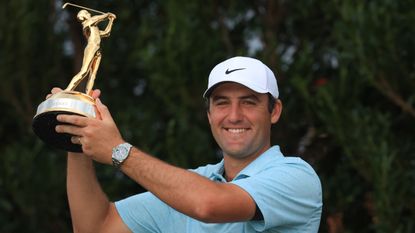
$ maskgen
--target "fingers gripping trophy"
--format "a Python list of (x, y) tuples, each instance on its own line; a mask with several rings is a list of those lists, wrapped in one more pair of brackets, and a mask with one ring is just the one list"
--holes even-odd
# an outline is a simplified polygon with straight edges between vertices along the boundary
[[(82, 23), (83, 33), (87, 41), (87, 44), (84, 50), (83, 62), (80, 71), (74, 76), (69, 84), (64, 91), (58, 93), (50, 96), (38, 106), (36, 114), (33, 119), (32, 126), (35, 133), (38, 137), (48, 144), (58, 148), (73, 152), (82, 152), (82, 146), (71, 142), (71, 135), (67, 134), (59, 134), (55, 132), (55, 127), (58, 123), (55, 117), (59, 114), (75, 114), (87, 117), (95, 118), (95, 101), (91, 96), (94, 82), (101, 59), (100, 44), (102, 38), (109, 36), (116, 16), (111, 13), (106, 13), (92, 9), (70, 3), (65, 3), (62, 8), (69, 6), (81, 8), (77, 15), (77, 19)], [(87, 78), (85, 93), (75, 91), (76, 87)], [(101, 30), (98, 25), (103, 22), (107, 22), (105, 29)], [(90, 12), (99, 13), (93, 17)]]

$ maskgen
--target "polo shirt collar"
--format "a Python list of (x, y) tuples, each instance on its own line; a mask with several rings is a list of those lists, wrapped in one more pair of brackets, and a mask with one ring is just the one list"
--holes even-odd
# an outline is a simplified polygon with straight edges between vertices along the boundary
[(276, 145), (271, 147), (257, 158), (253, 161), (251, 163), (238, 173), (234, 179), (235, 180), (248, 177), (256, 174), (261, 171), (263, 171), (264, 167), (268, 166), (271, 162), (277, 158), (282, 158), (283, 154), (281, 153), (280, 148), (280, 147)]
[(224, 172), (224, 159), (222, 159), (219, 163), (215, 165), (215, 166), (212, 170), (212, 172), (208, 179), (210, 179), (215, 181), (226, 182), (226, 180), (223, 176)]
[[(271, 161), (276, 159), (277, 158), (282, 158), (283, 154), (281, 153), (280, 148), (279, 146), (275, 145), (270, 148), (253, 161), (246, 167), (238, 173), (238, 175), (233, 179), (236, 180), (241, 179), (254, 175), (259, 172), (263, 170), (263, 168), (271, 163)], [(225, 178), (223, 177), (224, 169), (224, 160), (222, 159), (219, 163), (215, 165), (215, 169), (214, 167), (210, 176), (210, 179), (217, 181), (226, 182)]]

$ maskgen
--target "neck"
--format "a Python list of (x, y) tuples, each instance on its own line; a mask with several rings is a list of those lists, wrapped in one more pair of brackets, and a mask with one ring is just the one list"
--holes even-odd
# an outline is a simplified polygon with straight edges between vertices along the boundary
[(230, 181), (234, 179), (237, 174), (241, 171), (253, 161), (260, 156), (272, 146), (269, 145), (267, 146), (266, 146), (261, 150), (253, 155), (243, 158), (236, 158), (232, 156), (225, 154), (223, 155), (224, 165), (224, 177), (226, 181)]
[(224, 178), (228, 181), (230, 181), (234, 179), (237, 174), (247, 166), (254, 160), (258, 157), (260, 156), (260, 154), (254, 157), (250, 157), (242, 159), (238, 159), (225, 155), (224, 158)]

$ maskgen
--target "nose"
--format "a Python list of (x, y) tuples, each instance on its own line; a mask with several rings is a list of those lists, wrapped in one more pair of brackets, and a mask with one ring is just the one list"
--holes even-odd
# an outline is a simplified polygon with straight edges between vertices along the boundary
[(236, 103), (234, 103), (230, 108), (229, 112), (228, 117), (229, 122), (233, 123), (237, 123), (241, 121), (242, 121), (243, 117), (243, 110), (242, 110), (240, 105)]

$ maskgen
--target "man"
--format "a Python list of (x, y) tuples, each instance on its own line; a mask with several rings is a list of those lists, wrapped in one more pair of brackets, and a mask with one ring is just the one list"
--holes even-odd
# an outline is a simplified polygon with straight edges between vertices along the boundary
[[(103, 14), (101, 15), (91, 16), (89, 12), (85, 10), (78, 11), (77, 17), (80, 22), (82, 22), (84, 36), (87, 38), (87, 45), (84, 50), (84, 54), (82, 66), (79, 72), (72, 79), (69, 85), (65, 90), (70, 91), (74, 90), (85, 77), (89, 74), (89, 78), (86, 87), (86, 94), (91, 94), (92, 89), (101, 58), (100, 48), (101, 38), (109, 36), (112, 28), (113, 22), (116, 17), (114, 14), (110, 13)], [(104, 20), (108, 20), (108, 24), (104, 30), (99, 30), (98, 24)]]
[[(241, 57), (234, 57), (217, 65), (210, 73), (208, 87), (204, 94), (208, 102), (207, 114), (213, 136), (223, 152), (223, 160), (217, 164), (200, 167), (194, 170), (186, 170), (165, 163), (126, 143), (117, 128), (107, 108), (99, 99), (99, 91), (94, 91), (93, 96), (97, 101), (97, 111), (100, 115), (100, 119), (91, 119), (70, 115), (58, 115), (58, 121), (72, 125), (61, 124), (56, 127), (56, 132), (73, 134), (72, 142), (81, 144), (85, 154), (68, 153), (67, 187), (72, 219), (75, 232), (219, 232), (281, 232), (288, 233), (297, 232), (317, 232), (321, 216), (322, 202), (320, 181), (311, 166), (299, 158), (284, 157), (277, 146), (270, 146), (271, 124), (278, 122), (282, 109), (282, 104), (278, 97), (278, 89), (275, 77), (271, 70), (261, 62), (253, 58)], [(150, 191), (113, 203), (109, 202), (96, 179), (92, 160), (107, 164), (114, 164), (124, 173)], [(52, 92), (60, 91), (55, 88)]]

